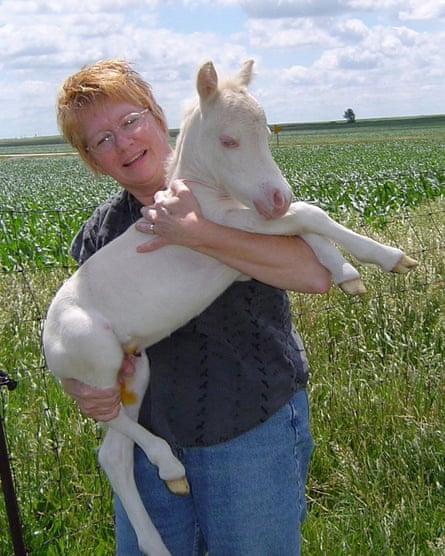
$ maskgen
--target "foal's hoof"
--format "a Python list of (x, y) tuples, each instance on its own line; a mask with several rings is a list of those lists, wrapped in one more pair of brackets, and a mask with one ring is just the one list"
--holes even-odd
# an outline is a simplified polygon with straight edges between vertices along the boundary
[(405, 274), (417, 266), (418, 266), (418, 261), (404, 254), (403, 254), (396, 265), (391, 271), (396, 273)]
[(365, 286), (360, 278), (355, 278), (357, 279), (350, 280), (343, 282), (339, 285), (342, 291), (350, 295), (361, 295), (366, 293), (367, 291)]
[(180, 496), (187, 496), (190, 492), (190, 486), (185, 476), (181, 478), (172, 480), (166, 480), (165, 483), (168, 489), (174, 494)]

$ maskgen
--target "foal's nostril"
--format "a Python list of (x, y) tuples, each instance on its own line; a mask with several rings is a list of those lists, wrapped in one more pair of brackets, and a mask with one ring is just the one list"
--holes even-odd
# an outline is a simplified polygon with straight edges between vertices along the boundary
[(280, 190), (278, 190), (278, 189), (274, 191), (273, 196), (273, 203), (275, 207), (276, 208), (280, 209), (281, 208), (285, 205), (285, 201), (283, 196)]
[(269, 186), (266, 185), (260, 193), (257, 198), (253, 200), (253, 204), (258, 213), (266, 219), (277, 218), (285, 214), (290, 206), (291, 200), (291, 195), (287, 193), (287, 191), (282, 188)]
[(276, 188), (273, 193), (272, 199), (274, 210), (277, 211), (281, 214), (287, 211), (289, 207), (290, 203), (290, 195), (289, 197), (283, 194), (282, 190)]

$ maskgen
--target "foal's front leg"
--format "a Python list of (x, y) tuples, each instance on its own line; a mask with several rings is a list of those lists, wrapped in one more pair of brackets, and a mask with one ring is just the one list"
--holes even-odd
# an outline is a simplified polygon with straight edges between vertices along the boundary
[(380, 243), (372, 239), (357, 233), (336, 222), (324, 211), (318, 207), (304, 202), (294, 202), (285, 215), (279, 218), (268, 220), (261, 218), (256, 211), (248, 209), (234, 209), (226, 212), (220, 222), (229, 226), (240, 228), (245, 230), (268, 234), (297, 235), (306, 238), (322, 264), (332, 272), (335, 282), (347, 293), (353, 294), (362, 293), (366, 291), (358, 273), (350, 263), (346, 261), (330, 241), (337, 243), (362, 262), (375, 264), (388, 272), (406, 273), (419, 264), (415, 260), (403, 253), (400, 249)]
[(359, 272), (350, 262), (346, 260), (338, 249), (328, 240), (324, 237), (316, 234), (302, 234), (301, 236), (313, 250), (315, 255), (321, 264), (327, 268), (331, 273), (333, 281), (338, 286), (346, 293), (352, 295), (358, 295), (366, 293), (366, 288), (361, 279)]
[[(355, 232), (333, 220), (327, 213), (318, 207), (304, 202), (296, 202), (291, 205), (288, 215), (293, 216), (296, 226), (301, 227), (300, 234), (309, 233), (320, 234), (341, 246), (361, 262), (377, 265), (387, 272), (407, 273), (419, 263), (405, 254), (399, 249), (376, 241), (368, 237)], [(289, 216), (285, 214), (285, 219)]]

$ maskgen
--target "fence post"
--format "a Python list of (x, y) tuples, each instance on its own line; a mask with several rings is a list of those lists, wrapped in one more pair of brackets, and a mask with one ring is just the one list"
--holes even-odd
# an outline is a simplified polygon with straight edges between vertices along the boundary
[[(26, 552), (23, 539), (20, 520), (18, 505), (13, 483), (6, 441), (3, 426), (3, 417), (0, 413), (0, 477), (3, 490), (11, 537), (15, 556), (26, 556)], [(8, 390), (13, 390), (17, 385), (16, 381), (12, 380), (4, 371), (0, 370), (0, 386), (7, 386)]]

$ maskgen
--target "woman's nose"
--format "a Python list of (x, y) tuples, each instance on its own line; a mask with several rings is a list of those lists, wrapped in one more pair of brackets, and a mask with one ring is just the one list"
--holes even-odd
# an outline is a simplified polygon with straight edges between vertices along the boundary
[(115, 146), (117, 150), (126, 148), (128, 145), (132, 143), (133, 139), (132, 137), (118, 130), (119, 131), (115, 131)]

